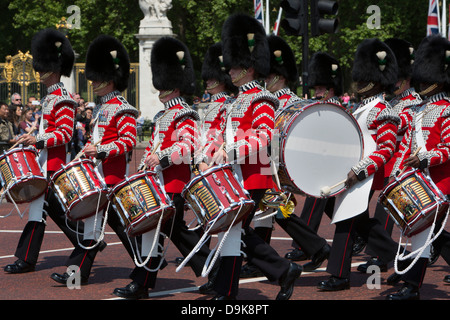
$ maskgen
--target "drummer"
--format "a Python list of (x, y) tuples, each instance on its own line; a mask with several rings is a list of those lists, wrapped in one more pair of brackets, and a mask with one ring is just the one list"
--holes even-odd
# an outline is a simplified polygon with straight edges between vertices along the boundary
[[(224, 66), (223, 62), (222, 43), (218, 42), (209, 47), (206, 53), (203, 61), (201, 74), (207, 90), (211, 97), (210, 101), (205, 109), (204, 114), (199, 126), (199, 131), (200, 135), (199, 142), (200, 144), (195, 155), (195, 164), (198, 164), (199, 169), (203, 171), (209, 168), (207, 164), (201, 161), (211, 158), (209, 157), (220, 148), (224, 141), (222, 134), (223, 130), (224, 120), (226, 116), (226, 110), (234, 101), (230, 94), (236, 95), (238, 89), (233, 84), (230, 76)], [(218, 262), (208, 275), (208, 282), (199, 287), (199, 292), (203, 294), (208, 294), (213, 293), (213, 285), (218, 269)]]
[[(66, 156), (73, 131), (76, 103), (69, 92), (65, 88), (60, 79), (62, 75), (69, 77), (74, 63), (74, 52), (68, 39), (57, 30), (45, 29), (35, 34), (31, 42), (31, 52), (33, 56), (33, 67), (40, 77), (40, 81), (47, 87), (47, 94), (43, 100), (43, 120), (37, 136), (26, 134), (22, 136), (19, 142), (26, 146), (34, 146), (40, 151), (39, 160), (48, 180), (54, 172), (60, 169), (62, 165), (66, 164)], [(66, 221), (64, 211), (52, 190), (48, 189), (44, 195), (30, 203), (28, 221), (19, 240), (15, 255), (18, 259), (12, 264), (6, 266), (5, 271), (9, 273), (22, 273), (34, 271), (43, 239), (46, 225), (45, 218), (48, 214), (74, 245), (78, 244), (75, 232), (75, 224), (70, 221)], [(80, 230), (84, 229), (80, 225)]]
[[(298, 72), (294, 54), (289, 45), (279, 36), (271, 35), (267, 37), (269, 46), (270, 56), (270, 69), (269, 74), (265, 79), (266, 89), (277, 97), (279, 101), (279, 105), (274, 115), (280, 114), (283, 108), (297, 102), (303, 100), (292, 91), (298, 86)], [(270, 217), (260, 219), (255, 215), (253, 222), (255, 233), (261, 237), (265, 242), (270, 243), (273, 227), (273, 218), (271, 214)], [(260, 276), (264, 275), (253, 265), (247, 262), (242, 268), (240, 275), (241, 278), (246, 278)], [(270, 197), (270, 193), (280, 191), (274, 182), (274, 187), (266, 191), (266, 196)], [(269, 210), (277, 210), (275, 209), (266, 209)]]
[[(300, 217), (293, 215), (285, 219), (276, 217), (277, 222), (293, 239), (294, 250), (286, 256), (293, 260), (304, 260), (309, 258), (312, 260), (303, 266), (303, 270), (309, 272), (319, 268), (322, 264), (329, 256), (330, 248), (326, 240), (318, 235), (318, 231), (324, 211), (331, 218), (334, 206), (334, 197), (330, 198), (317, 198), (310, 196), (306, 196), (303, 208), (301, 212)], [(317, 52), (312, 57), (308, 67), (308, 72), (309, 76), (308, 81), (310, 87), (314, 89), (316, 99), (324, 103), (331, 103), (340, 105), (338, 97), (342, 94), (343, 88), (343, 76), (341, 67), (338, 60), (334, 57), (324, 52)]]
[[(399, 156), (394, 166), (393, 175), (398, 174), (399, 170), (410, 167), (419, 169), (429, 176), (443, 194), (450, 195), (450, 137), (448, 133), (450, 129), (450, 102), (447, 94), (450, 84), (449, 80), (450, 72), (448, 66), (450, 62), (450, 42), (440, 35), (425, 37), (420, 44), (415, 55), (415, 60), (412, 72), (412, 79), (417, 85), (418, 92), (424, 99), (423, 103), (417, 106), (416, 112), (406, 114), (408, 118), (408, 126), (400, 145)], [(430, 246), (428, 245), (420, 257), (410, 270), (402, 276), (404, 283), (403, 287), (396, 293), (387, 296), (387, 300), (413, 300), (421, 298), (419, 290), (422, 285), (430, 255)], [(430, 231), (437, 232), (440, 228), (441, 221), (437, 221), (435, 230), (431, 230), (431, 227), (411, 237), (412, 252), (424, 246)], [(445, 230), (433, 244), (436, 250), (440, 251), (444, 246), (448, 246), (449, 234)], [(419, 147), (421, 148), (417, 155), (412, 155)], [(445, 259), (450, 263), (447, 253)], [(421, 130), (417, 130), (419, 126)]]
[(383, 98), (384, 93), (392, 89), (397, 80), (397, 62), (391, 49), (378, 39), (366, 39), (357, 47), (352, 74), (353, 80), (356, 82), (358, 93), (364, 97), (363, 101), (354, 114), (360, 125), (364, 142), (365, 153), (363, 159), (352, 167), (348, 174), (345, 184), (347, 190), (336, 196), (332, 222), (336, 225), (335, 233), (326, 271), (331, 274), (327, 280), (321, 281), (318, 285), (318, 289), (325, 291), (336, 291), (350, 288), (350, 280), (352, 249), (355, 231), (362, 237), (385, 262), (393, 260), (398, 246), (382, 226), (369, 218), (368, 211), (360, 208), (366, 208), (374, 191), (383, 187), (384, 183), (384, 166), (392, 156), (395, 149), (396, 136), (399, 119), (397, 115), (393, 115), (388, 103)]
[[(92, 41), (88, 49), (86, 59), (86, 76), (92, 83), (94, 93), (100, 97), (100, 104), (94, 109), (94, 118), (91, 139), (84, 149), (84, 155), (98, 163), (97, 168), (107, 186), (111, 187), (122, 180), (127, 173), (128, 159), (129, 154), (136, 145), (136, 120), (138, 113), (136, 109), (128, 103), (121, 93), (127, 88), (130, 66), (128, 54), (124, 46), (116, 38), (105, 35), (101, 35)], [(117, 235), (131, 257), (133, 257), (133, 249), (117, 214), (110, 205), (107, 209), (99, 211), (96, 215), (86, 218), (82, 241), (78, 241), (67, 262), (67, 266), (77, 265), (80, 269), (81, 284), (86, 285), (98, 250), (104, 250), (106, 244), (102, 239), (103, 216), (107, 213), (107, 222)], [(67, 284), (67, 280), (70, 276), (66, 271), (62, 274), (54, 273), (50, 277), (58, 283)]]
[[(159, 99), (164, 105), (164, 109), (155, 116), (155, 128), (139, 167), (140, 171), (145, 167), (157, 171), (164, 188), (176, 209), (175, 215), (165, 222), (161, 229), (162, 233), (166, 234), (184, 257), (188, 255), (200, 240), (200, 235), (196, 232), (188, 229), (184, 220), (184, 207), (185, 201), (181, 194), (183, 188), (189, 181), (191, 177), (191, 158), (194, 152), (194, 146), (198, 145), (197, 122), (199, 118), (198, 113), (189, 107), (183, 96), (193, 95), (195, 88), (195, 78), (192, 60), (188, 48), (180, 41), (171, 37), (161, 37), (153, 46), (151, 56), (151, 64), (154, 87), (160, 91)], [(142, 235), (142, 246), (141, 257), (144, 261), (148, 260), (147, 266), (141, 267), (136, 266), (130, 276), (132, 280), (127, 286), (115, 289), (114, 294), (120, 297), (129, 298), (143, 298), (148, 297), (148, 289), (154, 287), (156, 282), (158, 267), (160, 265), (162, 240), (159, 247), (155, 246), (151, 253), (152, 243), (155, 236), (156, 230), (152, 230)], [(196, 276), (200, 276), (210, 251), (207, 246), (202, 246), (189, 263)]]
[[(411, 43), (402, 39), (391, 38), (384, 41), (392, 50), (396, 58), (398, 66), (397, 82), (393, 93), (395, 96), (389, 103), (393, 110), (393, 113), (400, 117), (400, 121), (397, 134), (397, 140), (395, 152), (393, 156), (385, 166), (385, 185), (386, 185), (392, 172), (393, 167), (398, 157), (398, 148), (408, 125), (407, 114), (414, 112), (416, 106), (423, 101), (420, 96), (411, 85), (411, 76), (414, 59), (414, 49)], [(374, 216), (385, 228), (390, 235), (392, 233), (394, 222), (381, 204), (377, 203)], [(381, 271), (387, 271), (387, 262), (381, 261), (369, 247), (366, 249), (366, 253), (372, 257), (364, 264), (360, 264), (357, 269), (361, 272), (366, 273), (369, 266), (374, 265), (378, 266)], [(388, 283), (394, 281), (395, 277), (389, 277)]]
[[(260, 156), (265, 153), (270, 142), (274, 125), (274, 110), (279, 101), (271, 94), (260, 87), (256, 80), (259, 76), (263, 77), (268, 75), (270, 54), (268, 47), (266, 34), (260, 23), (255, 19), (244, 14), (235, 14), (227, 18), (222, 28), (223, 60), (234, 84), (239, 87), (239, 92), (235, 101), (227, 111), (223, 134), (226, 143), (224, 149), (215, 153), (212, 159), (215, 163), (230, 162), (234, 164), (233, 168), (250, 194), (255, 203), (259, 203), (267, 189), (273, 186), (269, 163), (263, 164)], [(279, 256), (277, 252), (259, 237), (250, 226), (256, 206), (252, 213), (241, 222), (232, 227), (221, 250), (221, 257), (219, 269), (214, 284), (214, 289), (217, 293), (213, 300), (228, 300), (235, 299), (238, 293), (239, 277), (242, 263), (241, 248), (241, 238), (244, 243), (243, 249), (247, 255), (248, 260), (261, 270), (271, 281), (278, 281), (280, 289), (276, 300), (288, 300), (292, 294), (295, 280), (301, 275), (301, 267)], [(223, 238), (224, 234), (220, 233), (219, 239)], [(256, 160), (255, 164), (248, 160)], [(243, 227), (245, 233), (241, 237)], [(205, 163), (211, 163), (209, 158)], [(254, 158), (257, 154), (259, 159)]]

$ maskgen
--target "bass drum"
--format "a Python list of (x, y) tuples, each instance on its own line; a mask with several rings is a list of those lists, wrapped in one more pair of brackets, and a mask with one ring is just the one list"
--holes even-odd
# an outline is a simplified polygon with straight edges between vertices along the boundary
[(279, 165), (278, 172), (281, 188), (292, 193), (305, 194), (315, 197), (329, 197), (334, 196), (345, 190), (343, 183), (337, 186), (325, 195), (321, 191), (325, 188), (333, 186), (339, 182), (345, 180), (350, 169), (363, 158), (363, 139), (361, 131), (356, 119), (340, 105), (309, 100), (304, 100), (287, 106), (278, 112), (275, 121), (275, 128), (279, 135), (279, 144), (278, 161)]

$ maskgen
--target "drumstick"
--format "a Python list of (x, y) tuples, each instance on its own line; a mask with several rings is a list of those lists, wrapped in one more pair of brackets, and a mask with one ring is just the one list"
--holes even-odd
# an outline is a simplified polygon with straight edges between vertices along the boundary
[[(84, 151), (87, 146), (85, 146), (76, 156), (73, 160), (77, 160), (83, 156), (84, 155)], [(94, 146), (98, 145), (101, 141), (97, 141), (93, 146)]]
[[(418, 152), (420, 151), (421, 147), (419, 146), (412, 155), (411, 157), (417, 156)], [(400, 175), (404, 173), (407, 168), (406, 165), (401, 171), (399, 174)]]
[(345, 179), (341, 181), (330, 187), (326, 186), (322, 188), (321, 188), (320, 192), (322, 196), (328, 196), (331, 192), (331, 190), (342, 184), (346, 182), (347, 179)]
[[(225, 143), (222, 143), (222, 144), (218, 150), (217, 153), (219, 153), (223, 150)], [(209, 167), (211, 167), (214, 163), (214, 162), (212, 159), (208, 166)]]
[[(151, 155), (154, 155), (158, 148), (161, 143), (159, 140), (158, 142), (154, 148), (153, 149), (151, 153)], [(142, 170), (143, 170), (145, 171), (147, 167), (147, 166), (145, 163), (144, 166)]]
[(12, 149), (19, 144), (19, 142), (23, 140), (23, 139), (24, 138), (20, 137), (15, 144), (11, 146), (8, 150), (8, 151)]

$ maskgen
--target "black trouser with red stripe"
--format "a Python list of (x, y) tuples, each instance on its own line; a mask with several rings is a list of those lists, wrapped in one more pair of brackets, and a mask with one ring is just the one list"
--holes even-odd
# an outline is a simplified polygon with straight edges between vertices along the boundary
[[(184, 209), (185, 199), (178, 193), (167, 193), (174, 203), (176, 210), (175, 215), (164, 224), (161, 231), (169, 237), (171, 242), (175, 245), (184, 258), (188, 255), (198, 243), (202, 235), (198, 231), (189, 230), (184, 219)], [(130, 277), (134, 281), (143, 287), (154, 288), (157, 276), (157, 271), (149, 271), (143, 267), (135, 267)], [(188, 264), (198, 278), (201, 274), (211, 249), (205, 243), (189, 261)], [(150, 259), (147, 266), (151, 270), (158, 266), (161, 258), (160, 257)], [(163, 237), (160, 237), (160, 244), (163, 244)]]
[[(280, 257), (276, 251), (258, 235), (255, 232), (250, 226), (250, 224), (258, 207), (256, 205), (254, 209), (243, 221), (244, 235), (242, 235), (242, 240), (245, 245), (242, 249), (245, 253), (250, 264), (254, 265), (271, 281), (279, 280), (283, 274), (287, 271), (290, 265), (290, 261), (284, 258)], [(238, 292), (239, 278), (243, 258), (240, 256), (225, 256), (221, 258), (218, 273), (214, 285), (214, 290), (219, 294), (225, 296), (237, 296)], [(266, 189), (259, 189), (255, 190), (249, 190), (252, 199), (257, 205), (264, 195)]]
[[(392, 235), (393, 227), (394, 225), (394, 221), (387, 212), (382, 205), (378, 202), (375, 209), (374, 218), (378, 220), (381, 225), (383, 225), (388, 234)], [(373, 257), (377, 257), (376, 253), (372, 251), (370, 246), (367, 246), (365, 252), (367, 254)], [(389, 179), (385, 177), (384, 185), (386, 186), (388, 183)]]
[[(16, 257), (32, 265), (36, 265), (44, 236), (46, 225), (44, 221), (28, 221), (20, 237), (15, 254)], [(68, 220), (66, 225), (66, 217), (65, 213), (52, 189), (48, 188), (45, 198), (46, 203), (43, 209), (63, 232), (73, 245), (77, 245), (76, 228), (76, 223)], [(83, 224), (81, 223), (78, 228), (79, 232), (83, 232)], [(44, 214), (42, 219), (46, 219), (46, 215)]]
[[(399, 245), (394, 241), (384, 227), (377, 219), (369, 217), (368, 209), (355, 217), (336, 223), (336, 227), (327, 267), (327, 272), (334, 276), (344, 278), (349, 278), (351, 270), (352, 250), (356, 233), (364, 239), (373, 252), (380, 257), (382, 261), (389, 262), (394, 259)], [(372, 189), (368, 202), (369, 202), (374, 192)]]
[[(98, 254), (99, 246), (96, 246), (92, 249), (88, 250), (82, 247), (91, 247), (95, 245), (96, 241), (94, 240), (82, 240), (80, 245), (77, 240), (75, 247), (68, 259), (66, 263), (67, 266), (75, 265), (79, 267), (81, 277), (86, 279), (89, 277), (97, 252)], [(134, 258), (133, 251), (138, 252), (138, 247), (136, 247), (135, 241), (130, 241), (120, 220), (119, 216), (113, 208), (113, 207), (109, 205), (107, 223), (113, 230), (119, 238), (133, 261)], [(83, 234), (80, 234), (80, 238), (82, 238)]]
[(318, 235), (317, 231), (319, 227), (323, 213), (324, 212), (331, 218), (333, 212), (334, 202), (335, 198), (321, 199), (322, 198), (307, 197), (302, 212), (301, 217), (292, 214), (289, 218), (281, 219), (276, 218), (277, 223), (282, 227), (285, 232), (293, 238), (293, 246), (299, 248), (309, 256), (312, 256), (326, 245), (326, 240)]

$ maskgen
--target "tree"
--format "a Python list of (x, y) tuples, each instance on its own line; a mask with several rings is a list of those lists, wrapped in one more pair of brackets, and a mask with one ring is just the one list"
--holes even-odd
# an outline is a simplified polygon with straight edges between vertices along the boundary
[[(0, 10), (2, 21), (11, 22), (12, 28), (5, 29), (5, 23), (0, 27), (4, 36), (0, 41), (3, 57), (19, 50), (29, 50), (30, 39), (37, 30), (48, 27), (54, 27), (61, 17), (69, 17), (71, 13), (67, 13), (67, 8), (72, 5), (80, 7), (81, 29), (70, 29), (68, 35), (74, 48), (79, 55), (78, 63), (84, 61), (85, 54), (90, 41), (100, 34), (110, 34), (122, 41), (129, 52), (131, 61), (138, 61), (138, 41), (135, 36), (138, 32), (139, 24), (143, 16), (137, 0), (106, 0), (102, 1), (88, 0), (64, 0), (60, 1), (46, 0), (11, 0), (7, 12)], [(428, 1), (420, 1), (398, 0), (394, 2), (366, 0), (351, 1), (347, 0), (338, 0), (339, 6), (338, 14), (340, 27), (337, 33), (324, 35), (310, 39), (310, 54), (319, 51), (326, 51), (338, 58), (344, 70), (346, 91), (350, 88), (352, 62), (357, 45), (365, 38), (377, 37), (384, 40), (390, 37), (404, 38), (417, 46), (425, 35), (428, 6)], [(235, 12), (245, 12), (253, 16), (253, 2), (246, 0), (172, 0), (172, 9), (168, 11), (168, 16), (172, 23), (174, 34), (189, 47), (197, 74), (197, 95), (201, 94), (203, 86), (200, 75), (203, 57), (209, 46), (220, 40), (222, 24), (229, 15)], [(300, 74), (302, 54), (301, 37), (287, 36), (280, 27), (279, 35), (287, 40), (293, 49), (297, 58)], [(375, 3), (380, 9), (380, 29), (370, 29), (366, 23), (372, 13), (367, 13), (367, 8)], [(276, 19), (281, 0), (270, 0), (270, 20), (273, 26)], [(4, 10), (4, 3), (0, 8)]]
[(36, 31), (45, 28), (54, 28), (59, 21), (63, 17), (69, 18), (73, 13), (66, 10), (71, 6), (76, 6), (80, 9), (79, 13), (80, 25), (79, 29), (73, 28), (68, 31), (68, 36), (74, 49), (79, 55), (79, 62), (83, 61), (89, 44), (94, 38), (101, 34), (108, 34), (116, 37), (122, 42), (129, 52), (131, 61), (138, 61), (138, 42), (134, 35), (138, 32), (139, 21), (144, 17), (139, 7), (138, 1), (132, 1), (110, 0), (106, 1), (84, 0), (64, 0), (60, 1), (46, 0), (31, 0), (27, 1), (13, 0), (8, 4), (9, 14), (13, 16), (13, 26), (15, 30), (20, 30), (25, 41), (22, 42), (19, 49), (23, 51), (29, 50), (31, 38)]

